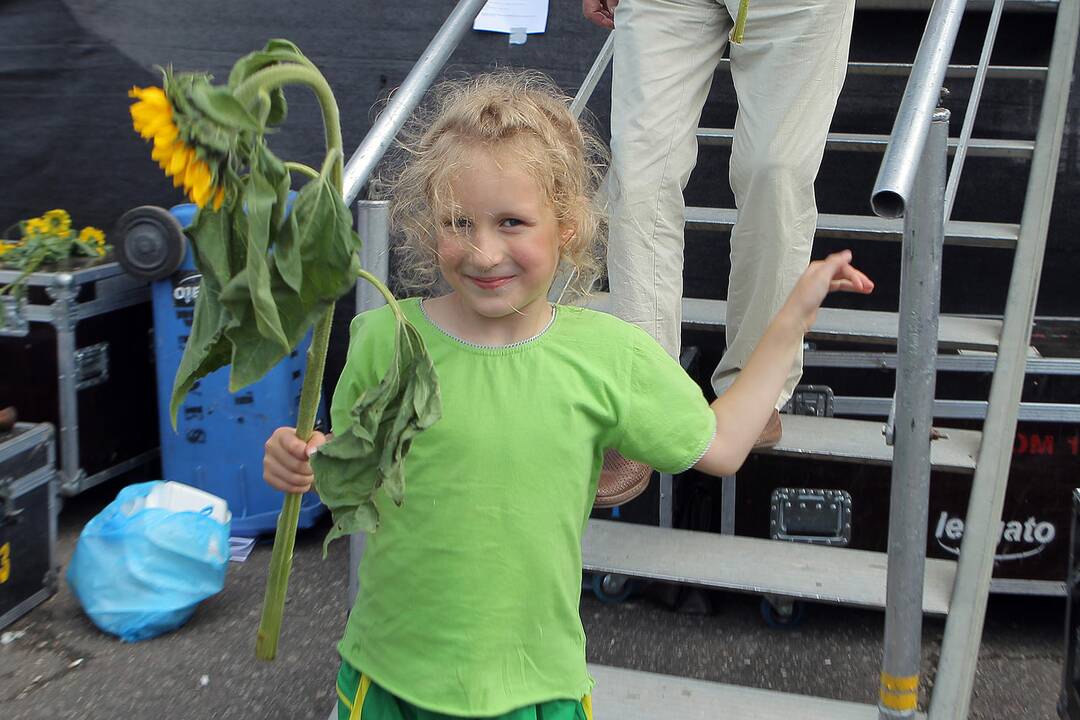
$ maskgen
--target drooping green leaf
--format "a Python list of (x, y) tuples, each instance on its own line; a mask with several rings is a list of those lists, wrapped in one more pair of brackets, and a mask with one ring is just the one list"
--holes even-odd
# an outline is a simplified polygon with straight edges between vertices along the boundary
[(355, 270), (359, 266), (355, 256), (361, 245), (359, 237), (352, 228), (351, 217), (340, 195), (331, 185), (326, 177), (309, 181), (300, 191), (293, 206), (304, 265), (305, 293), (310, 292), (319, 297), (339, 296), (343, 285), (351, 286), (355, 281)]
[(229, 363), (231, 349), (230, 343), (223, 337), (224, 328), (228, 322), (227, 311), (217, 298), (217, 290), (211, 277), (204, 274), (199, 287), (190, 333), (175, 377), (170, 405), (170, 414), (172, 425), (175, 430), (178, 409), (195, 382)]
[(273, 264), (287, 285), (298, 294), (302, 291), (303, 279), (303, 266), (299, 246), (299, 235), (295, 214), (290, 213), (283, 221), (277, 235), (274, 246)]
[(229, 88), (214, 85), (207, 80), (193, 83), (190, 92), (190, 98), (192, 105), (217, 124), (238, 131), (261, 133), (263, 129), (258, 122), (250, 113), (233, 95)]
[(268, 167), (264, 161), (252, 166), (243, 195), (247, 221), (247, 278), (254, 315), (260, 334), (267, 339), (278, 342), (286, 353), (291, 350), (280, 320), (270, 286), (270, 273), (267, 257), (271, 227), (270, 219), (277, 195), (271, 180), (267, 176)]
[(374, 493), (384, 487), (390, 499), (399, 506), (405, 498), (405, 458), (416, 435), (432, 425), (441, 417), (441, 405), (436, 373), (421, 336), (403, 316), (397, 319), (394, 356), (379, 383), (363, 390), (350, 411), (351, 423), (347, 431), (340, 432), (312, 458), (317, 490), (334, 517), (335, 525), (325, 543), (344, 534), (361, 531), (373, 532), (379, 523)]
[(221, 288), (226, 284), (231, 276), (229, 256), (229, 244), (231, 240), (231, 218), (227, 212), (204, 209), (197, 213), (187, 233), (193, 237), (198, 238), (198, 242), (192, 244), (197, 266), (205, 277), (209, 275), (213, 280), (215, 286)]

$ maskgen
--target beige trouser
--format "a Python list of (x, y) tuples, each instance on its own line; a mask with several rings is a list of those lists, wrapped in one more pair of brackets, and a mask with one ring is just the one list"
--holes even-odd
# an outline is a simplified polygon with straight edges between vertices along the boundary
[[(831, 118), (845, 76), (854, 0), (750, 0), (743, 43), (731, 46), (731, 72), (739, 104), (729, 171), (739, 216), (732, 232), (727, 317), (727, 350), (711, 381), (718, 394), (731, 384), (809, 260), (817, 216), (813, 183), (818, 171)], [(608, 268), (614, 314), (645, 329), (673, 356), (678, 357), (680, 342), (683, 253), (684, 189), (697, 158), (696, 131), (713, 76), (737, 14), (738, 0), (623, 0), (617, 5), (611, 117), (613, 162), (608, 187), (611, 205)], [(802, 372), (802, 343), (777, 407), (788, 401)]]

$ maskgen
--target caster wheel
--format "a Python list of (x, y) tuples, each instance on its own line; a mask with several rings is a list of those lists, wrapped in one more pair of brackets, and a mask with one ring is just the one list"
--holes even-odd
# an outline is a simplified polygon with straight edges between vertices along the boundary
[(790, 610), (786, 612), (775, 605), (767, 598), (762, 598), (760, 605), (761, 614), (765, 622), (770, 628), (778, 630), (790, 630), (800, 626), (805, 618), (806, 607), (804, 602), (790, 601)]
[(630, 597), (636, 589), (631, 579), (625, 576), (613, 574), (598, 574), (592, 576), (592, 589), (598, 599), (606, 603), (621, 603)]
[(186, 254), (187, 241), (179, 221), (167, 210), (154, 206), (141, 206), (128, 211), (121, 216), (112, 237), (117, 260), (128, 274), (144, 280), (155, 281), (168, 277), (180, 266)]

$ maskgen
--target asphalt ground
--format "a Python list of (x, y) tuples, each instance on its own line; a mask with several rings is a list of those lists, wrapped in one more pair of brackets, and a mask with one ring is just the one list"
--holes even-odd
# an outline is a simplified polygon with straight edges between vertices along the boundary
[[(75, 719), (79, 720), (248, 718), (253, 719), (325, 720), (333, 704), (337, 660), (334, 648), (345, 621), (347, 546), (335, 542), (326, 561), (320, 558), (327, 522), (299, 533), (278, 659), (268, 664), (254, 659), (254, 645), (270, 553), (269, 542), (257, 545), (245, 563), (230, 563), (225, 589), (202, 604), (190, 622), (173, 633), (131, 645), (102, 633), (87, 619), (63, 581), (57, 594), (4, 630), (0, 647), (0, 715), (4, 720)], [(651, 586), (622, 604), (605, 604), (585, 592), (581, 605), (590, 662), (874, 704), (884, 618), (881, 613), (811, 604), (803, 623), (791, 630), (770, 630), (761, 619), (758, 597), (725, 593), (687, 594), (669, 586)], [(971, 715), (972, 719), (1055, 718), (1063, 657), (1064, 602), (1060, 599), (997, 597), (991, 599), (980, 657)], [(65, 568), (82, 527), (117, 491), (108, 485), (68, 500), (60, 517), (57, 561)], [(923, 706), (931, 690), (944, 622), (927, 618), (923, 634)]]

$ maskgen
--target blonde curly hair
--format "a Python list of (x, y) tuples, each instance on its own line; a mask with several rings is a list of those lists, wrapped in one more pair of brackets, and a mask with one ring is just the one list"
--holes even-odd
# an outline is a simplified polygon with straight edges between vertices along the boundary
[(555, 213), (560, 227), (573, 227), (574, 235), (562, 249), (556, 284), (567, 283), (560, 297), (568, 301), (586, 296), (604, 269), (605, 212), (597, 199), (608, 161), (607, 149), (589, 125), (581, 122), (569, 111), (569, 100), (546, 75), (533, 71), (498, 70), (462, 80), (445, 81), (432, 89), (427, 102), (413, 114), (398, 137), (397, 151), (387, 164), (372, 194), (389, 196), (396, 286), (408, 294), (429, 295), (441, 287), (436, 242), (442, 227), (441, 218), (456, 216), (457, 205), (449, 186), (468, 154), (478, 148), (490, 152), (513, 152), (514, 162), (534, 178)]

